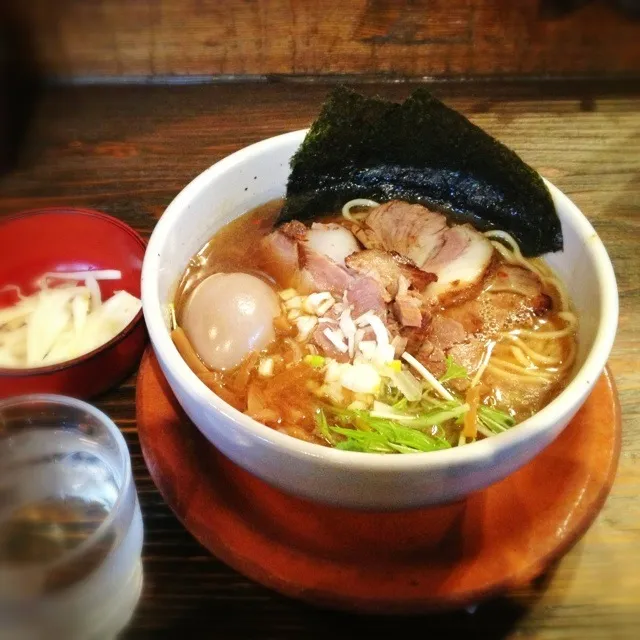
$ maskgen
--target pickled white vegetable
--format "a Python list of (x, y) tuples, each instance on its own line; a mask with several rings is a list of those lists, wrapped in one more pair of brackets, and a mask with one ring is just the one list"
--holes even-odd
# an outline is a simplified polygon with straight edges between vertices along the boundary
[(114, 270), (56, 273), (45, 273), (37, 282), (40, 290), (26, 297), (18, 290), (19, 301), (12, 306), (0, 310), (0, 366), (8, 368), (30, 368), (55, 364), (76, 358), (94, 350), (111, 340), (129, 325), (141, 309), (141, 300), (125, 291), (118, 291), (103, 303), (98, 280), (113, 280), (121, 278), (121, 272)]

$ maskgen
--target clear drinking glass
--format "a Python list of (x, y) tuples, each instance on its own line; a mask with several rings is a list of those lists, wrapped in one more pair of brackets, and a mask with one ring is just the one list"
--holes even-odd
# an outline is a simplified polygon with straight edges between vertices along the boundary
[(143, 538), (142, 518), (133, 479), (127, 446), (118, 428), (104, 413), (82, 401), (56, 395), (28, 395), (0, 401), (0, 640), (86, 640), (114, 638), (128, 623), (138, 602), (142, 587), (141, 551)]

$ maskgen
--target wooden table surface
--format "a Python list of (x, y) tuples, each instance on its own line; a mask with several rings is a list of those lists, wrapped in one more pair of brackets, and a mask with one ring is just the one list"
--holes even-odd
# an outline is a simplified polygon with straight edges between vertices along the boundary
[[(572, 85), (552, 88), (461, 85), (437, 87), (436, 92), (514, 149), (575, 201), (599, 231), (614, 261), (620, 292), (620, 326), (610, 363), (618, 385), (623, 414), (623, 446), (616, 483), (600, 516), (576, 547), (540, 583), (481, 606), (475, 614), (451, 613), (420, 618), (421, 638), (463, 634), (467, 637), (594, 638), (631, 638), (640, 633), (640, 334), (636, 332), (640, 308), (640, 96), (626, 87)], [(69, 205), (96, 208), (124, 219), (146, 237), (175, 194), (198, 173), (227, 154), (260, 139), (309, 125), (329, 87), (286, 83), (176, 87), (61, 87), (48, 89), (39, 104), (17, 168), (0, 177), (0, 215), (40, 206)], [(134, 396), (134, 375), (119, 388), (94, 401), (120, 425), (130, 447), (146, 530), (144, 553), (145, 587), (143, 598), (125, 638), (174, 637), (186, 630), (202, 629), (202, 637), (231, 638), (352, 638), (355, 634), (409, 636), (412, 619), (367, 618), (316, 610), (273, 593), (235, 573), (202, 549), (178, 523), (155, 488), (144, 465), (136, 431)], [(393, 85), (365, 86), (362, 90), (398, 98), (405, 96), (411, 87)]]

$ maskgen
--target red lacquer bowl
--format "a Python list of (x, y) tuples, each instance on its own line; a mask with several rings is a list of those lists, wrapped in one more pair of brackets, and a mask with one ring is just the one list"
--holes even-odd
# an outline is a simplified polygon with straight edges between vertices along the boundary
[[(96, 211), (71, 208), (48, 208), (24, 212), (0, 220), (0, 289), (9, 284), (19, 285), (26, 294), (35, 291), (35, 280), (44, 273), (50, 271), (74, 271), (104, 269), (116, 269), (122, 272), (122, 280), (99, 282), (103, 299), (112, 295), (115, 290), (123, 289), (140, 298), (140, 275), (146, 245), (143, 239), (126, 224), (112, 217)], [(0, 368), (0, 398), (28, 393), (56, 393), (85, 399), (97, 395), (120, 381), (135, 369), (142, 355), (147, 339), (143, 316), (141, 311), (120, 334), (94, 351), (69, 361), (45, 367), (25, 369)], [(6, 291), (0, 294), (0, 309), (17, 301), (16, 292)]]

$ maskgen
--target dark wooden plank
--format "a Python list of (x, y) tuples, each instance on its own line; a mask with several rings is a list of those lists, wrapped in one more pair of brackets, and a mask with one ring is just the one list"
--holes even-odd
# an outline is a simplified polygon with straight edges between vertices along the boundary
[[(640, 185), (640, 98), (588, 85), (565, 91), (472, 85), (435, 87), (437, 92), (483, 127), (507, 143), (569, 195), (591, 219), (609, 249), (616, 268), (621, 295), (621, 325), (610, 362), (619, 386), (624, 418), (623, 449), (617, 480), (604, 510), (584, 538), (541, 583), (482, 606), (474, 615), (455, 613), (420, 618), (421, 633), (439, 636), (459, 633), (475, 637), (596, 638), (628, 638), (640, 627), (640, 578), (635, 568), (640, 562), (640, 368), (640, 339), (634, 329), (640, 309), (640, 258), (638, 254)], [(262, 84), (189, 87), (58, 88), (49, 90), (39, 105), (17, 168), (0, 177), (0, 215), (36, 206), (67, 204), (97, 208), (123, 218), (146, 236), (177, 191), (208, 165), (250, 142), (308, 125), (329, 87), (322, 85)], [(410, 634), (411, 620), (394, 618), (379, 620), (319, 611), (276, 595), (243, 578), (206, 553), (177, 522), (156, 491), (144, 465), (136, 432), (134, 398), (135, 376), (95, 401), (120, 424), (129, 445), (145, 521), (145, 593), (127, 638), (172, 637), (183, 631), (200, 629), (223, 638), (351, 638), (359, 631), (372, 636)], [(401, 99), (412, 87), (365, 85), (362, 89)]]
[[(601, 0), (589, 3), (533, 0), (508, 1), (502, 0), (377, 0), (290, 2), (282, 0), (232, 0), (222, 3), (209, 0), (71, 0), (52, 2), (45, 0), (17, 3), (5, 2), (26, 26), (34, 54), (52, 73), (68, 76), (149, 76), (164, 75), (375, 74), (395, 76), (546, 76), (630, 74), (640, 72), (639, 24), (617, 8), (622, 2)], [(553, 15), (543, 7), (551, 5), (587, 5)]]

